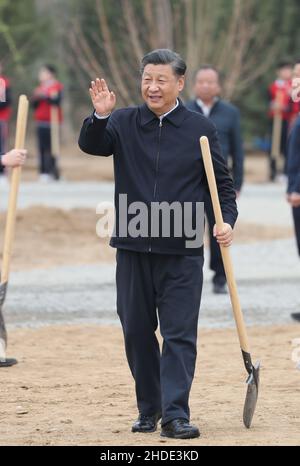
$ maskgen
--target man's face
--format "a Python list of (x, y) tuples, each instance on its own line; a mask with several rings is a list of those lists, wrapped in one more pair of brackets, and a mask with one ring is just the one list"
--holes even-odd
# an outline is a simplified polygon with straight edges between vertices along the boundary
[(288, 81), (292, 79), (292, 67), (288, 66), (287, 66), (280, 68), (278, 71), (278, 78), (284, 81)]
[(218, 76), (217, 72), (211, 69), (207, 69), (205, 70), (201, 70), (197, 73), (194, 86), (194, 90), (195, 96), (203, 101), (210, 101), (219, 95), (221, 90)]
[(42, 67), (39, 72), (39, 79), (40, 83), (43, 83), (48, 81), (54, 78), (51, 72), (46, 68)]
[(180, 77), (176, 76), (173, 71), (171, 65), (161, 65), (147, 64), (144, 69), (141, 82), (141, 92), (144, 100), (150, 109), (152, 111), (157, 115), (161, 115), (172, 109), (176, 102), (176, 99), (184, 86), (184, 76)]

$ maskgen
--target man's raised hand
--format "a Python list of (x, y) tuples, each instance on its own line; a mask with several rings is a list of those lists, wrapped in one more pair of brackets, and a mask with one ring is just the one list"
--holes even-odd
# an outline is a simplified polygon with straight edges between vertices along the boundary
[(115, 94), (111, 91), (109, 91), (108, 87), (104, 79), (97, 78), (96, 81), (92, 81), (89, 91), (94, 108), (97, 114), (102, 116), (106, 116), (110, 114), (115, 106), (116, 102), (116, 98)]

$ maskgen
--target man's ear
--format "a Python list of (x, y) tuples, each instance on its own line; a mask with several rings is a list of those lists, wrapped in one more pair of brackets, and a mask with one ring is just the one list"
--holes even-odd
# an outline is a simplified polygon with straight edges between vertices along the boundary
[(178, 80), (178, 85), (179, 91), (180, 93), (183, 89), (185, 84), (185, 76), (183, 75), (184, 76), (180, 76)]

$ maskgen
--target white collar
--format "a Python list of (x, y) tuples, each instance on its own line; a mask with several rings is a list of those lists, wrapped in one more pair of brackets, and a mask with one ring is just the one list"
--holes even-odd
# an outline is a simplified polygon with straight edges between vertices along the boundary
[(174, 107), (170, 110), (159, 117), (159, 118), (162, 122), (162, 119), (178, 107), (179, 103), (178, 97), (176, 100), (176, 103)]
[(213, 102), (211, 106), (206, 105), (202, 100), (198, 98), (196, 101), (198, 105), (202, 110), (205, 116), (208, 116), (210, 112), (210, 111), (216, 102), (219, 100), (218, 97), (214, 97)]

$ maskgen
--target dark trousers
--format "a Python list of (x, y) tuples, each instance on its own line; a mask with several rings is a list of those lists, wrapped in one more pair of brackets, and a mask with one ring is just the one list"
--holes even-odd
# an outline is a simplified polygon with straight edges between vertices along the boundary
[[(283, 156), (283, 174), (287, 174), (287, 162), (288, 142), (288, 138), (289, 122), (286, 120), (282, 120), (281, 138), (280, 143), (280, 151)], [(271, 136), (271, 140), (269, 153), (270, 171), (270, 178), (273, 180), (279, 168), (279, 167), (274, 166), (275, 162), (272, 158), (272, 153), (271, 155), (272, 147), (272, 138), (273, 124), (273, 120), (271, 120), (269, 125)]]
[(296, 240), (298, 249), (299, 257), (300, 255), (300, 207), (296, 208), (294, 208), (292, 209), (293, 213), (294, 224), (295, 230)]
[(211, 198), (208, 193), (205, 198), (205, 211), (208, 222), (209, 234), (210, 256), (210, 268), (215, 274), (213, 278), (213, 283), (217, 283), (221, 285), (225, 284), (226, 280), (226, 277), (222, 259), (220, 247), (218, 243), (213, 235), (213, 228), (215, 224), (215, 220)]
[(51, 130), (50, 125), (38, 125), (37, 128), (38, 143), (39, 151), (39, 168), (40, 174), (46, 174), (53, 175), (57, 180), (59, 177), (59, 173), (57, 165), (56, 158), (52, 152), (51, 143)]
[[(0, 155), (2, 155), (6, 153), (8, 149), (7, 147), (8, 133), (8, 125), (7, 121), (0, 121)], [(1, 163), (0, 165), (0, 174), (4, 173), (5, 168), (4, 167)]]
[[(193, 256), (147, 253), (117, 249), (116, 258), (117, 311), (122, 325), (127, 359), (134, 380), (138, 411), (146, 416), (162, 411), (162, 425), (178, 417), (189, 419), (190, 413), (188, 403), (191, 386), (194, 374), (197, 350), (196, 346), (198, 321), (203, 279), (202, 271), (203, 265), (203, 256)], [(161, 355), (155, 332), (158, 326), (158, 317), (163, 343)]]

